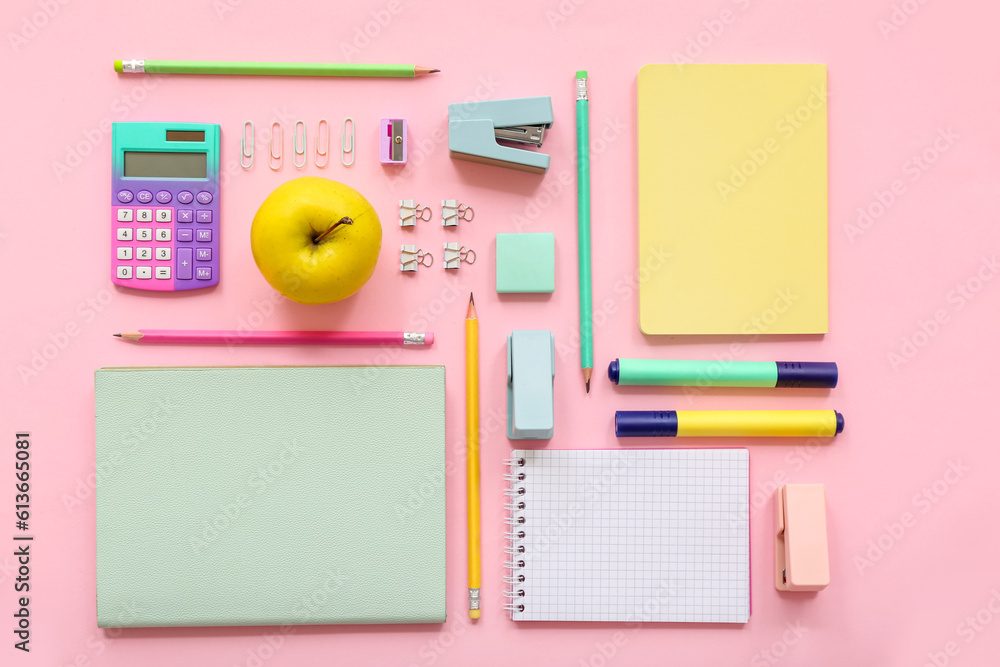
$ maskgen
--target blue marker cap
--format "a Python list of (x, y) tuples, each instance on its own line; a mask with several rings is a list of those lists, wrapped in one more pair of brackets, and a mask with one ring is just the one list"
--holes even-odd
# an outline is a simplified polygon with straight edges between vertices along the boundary
[(608, 377), (616, 386), (619, 382), (620, 370), (619, 361), (620, 360), (616, 359), (609, 363), (608, 372)]
[(775, 387), (803, 388), (836, 388), (838, 380), (838, 369), (836, 363), (828, 362), (780, 362), (775, 362), (777, 367), (777, 379)]
[(616, 437), (676, 437), (678, 429), (677, 411), (617, 411), (615, 415), (615, 425)]

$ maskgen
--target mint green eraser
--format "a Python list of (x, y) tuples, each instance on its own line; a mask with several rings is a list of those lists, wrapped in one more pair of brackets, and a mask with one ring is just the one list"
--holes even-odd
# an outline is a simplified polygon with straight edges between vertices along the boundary
[(554, 233), (498, 233), (496, 239), (496, 289), (498, 293), (550, 293), (554, 291)]

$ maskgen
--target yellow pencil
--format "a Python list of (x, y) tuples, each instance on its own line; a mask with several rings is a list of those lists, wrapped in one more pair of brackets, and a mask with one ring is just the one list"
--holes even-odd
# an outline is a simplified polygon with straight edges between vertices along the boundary
[(471, 292), (466, 322), (466, 348), (467, 476), (469, 586), (469, 615), (471, 619), (480, 619), (481, 555), (480, 522), (479, 415), (479, 385), (478, 318)]

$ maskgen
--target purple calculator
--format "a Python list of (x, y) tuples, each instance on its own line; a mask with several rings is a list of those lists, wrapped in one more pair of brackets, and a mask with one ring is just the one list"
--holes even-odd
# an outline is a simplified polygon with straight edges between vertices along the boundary
[(211, 124), (177, 123), (114, 123), (112, 131), (112, 280), (114, 284), (135, 289), (158, 291), (190, 290), (213, 286), (219, 283), (219, 196), (220, 126)]

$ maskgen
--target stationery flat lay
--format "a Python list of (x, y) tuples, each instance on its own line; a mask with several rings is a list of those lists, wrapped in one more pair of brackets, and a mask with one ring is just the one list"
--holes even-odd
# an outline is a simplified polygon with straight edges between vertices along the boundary
[(909, 0), (654, 2), (391, 0), (176, 0), (165, 2), (14, 0), (3, 4), (7, 188), (0, 232), (5, 382), (0, 381), (0, 517), (1, 667), (688, 667), (979, 667), (1000, 656), (1000, 591), (991, 508), (1000, 500), (1000, 454), (991, 420), (1000, 391), (1000, 226), (1000, 97), (995, 29), (1000, 3)]
[[(524, 198), (551, 179), (576, 179), (576, 224), (544, 216), (529, 229), (496, 232), (494, 249), (466, 240), (470, 230), (496, 226), (469, 190), (367, 196), (383, 184), (345, 176), (375, 161), (383, 179), (421, 166), (430, 130), (395, 108), (379, 116), (270, 121), (266, 160), (254, 160), (255, 123), (115, 122), (111, 142), (111, 282), (130, 294), (183, 293), (164, 305), (173, 323), (187, 327), (182, 303), (228, 282), (263, 279), (278, 299), (331, 310), (364, 303), (368, 283), (393, 277), (401, 303), (410, 286), (461, 279), (492, 261), (496, 296), (457, 288), (464, 318), (426, 317), (420, 326), (390, 310), (370, 320), (393, 331), (273, 330), (262, 326), (108, 331), (151, 360), (167, 345), (284, 348), (347, 347), (357, 365), (101, 367), (95, 373), (97, 468), (113, 465), (114, 474), (97, 479), (97, 619), (100, 627), (445, 623), (447, 616), (445, 573), (466, 564), (445, 560), (445, 542), (463, 537), (459, 514), (466, 516), (469, 619), (505, 614), (513, 621), (560, 621), (745, 624), (751, 621), (751, 459), (757, 443), (773, 438), (830, 443), (845, 429), (845, 416), (833, 409), (798, 409), (794, 392), (834, 391), (839, 367), (831, 361), (787, 362), (749, 342), (741, 359), (686, 359), (662, 346), (660, 358), (608, 357), (609, 348), (624, 345), (604, 324), (599, 295), (610, 289), (598, 240), (607, 232), (638, 237), (637, 270), (662, 248), (667, 258), (638, 285), (638, 325), (646, 337), (713, 334), (724, 352), (735, 335), (824, 334), (828, 329), (826, 65), (650, 64), (628, 75), (636, 78), (638, 219), (607, 218), (602, 180), (593, 177), (594, 109), (601, 109), (603, 82), (567, 71), (563, 89), (473, 101), (438, 100), (451, 165), (457, 172), (521, 171), (510, 195)], [(775, 587), (783, 591), (819, 591), (830, 583), (826, 526), (827, 506), (823, 483), (787, 483), (775, 492)], [(200, 76), (372, 78), (371, 86), (412, 90), (448, 76), (447, 68), (366, 64), (115, 60), (117, 77), (167, 76), (179, 87)], [(566, 372), (565, 359), (578, 360), (585, 381), (572, 409), (605, 416), (607, 431), (566, 448), (556, 399), (578, 375)], [(579, 319), (574, 344), (565, 350), (554, 332), (565, 323), (545, 316), (529, 326), (511, 307), (577, 289)], [(240, 171), (260, 195), (252, 222), (233, 220), (220, 202), (229, 195), (219, 164), (239, 152)], [(775, 397), (726, 410), (700, 410), (679, 401), (674, 386), (712, 393), (721, 388), (773, 390)], [(436, 339), (464, 339), (465, 366), (426, 365), (419, 361)], [(458, 451), (466, 457), (466, 503), (441, 488)], [(464, 440), (457, 449), (461, 416), (445, 412), (445, 377), (466, 398)], [(297, 602), (334, 580), (338, 589), (320, 609), (305, 613)], [(575, 145), (541, 149), (554, 127), (575, 124)], [(661, 394), (663, 410), (629, 408), (643, 390)], [(136, 448), (131, 429), (149, 418), (158, 423)], [(506, 409), (481, 411), (482, 397), (506, 395)], [(575, 285), (555, 278), (562, 264), (578, 277)], [(250, 247), (227, 245), (230, 234), (248, 238)], [(574, 119), (556, 112), (575, 98)], [(387, 363), (373, 361), (366, 348), (380, 348)], [(507, 496), (490, 493), (502, 473)], [(130, 604), (141, 610), (120, 621)], [(392, 260), (378, 262), (383, 244)]]

